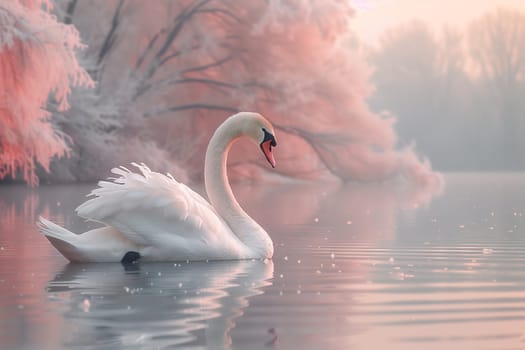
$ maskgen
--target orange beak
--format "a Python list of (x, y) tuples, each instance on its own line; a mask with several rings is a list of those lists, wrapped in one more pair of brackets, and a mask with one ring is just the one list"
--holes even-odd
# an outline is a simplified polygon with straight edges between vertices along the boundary
[(272, 151), (272, 143), (276, 142), (272, 140), (268, 140), (263, 142), (260, 145), (261, 149), (263, 152), (267, 160), (271, 165), (274, 169), (276, 165), (276, 164)]

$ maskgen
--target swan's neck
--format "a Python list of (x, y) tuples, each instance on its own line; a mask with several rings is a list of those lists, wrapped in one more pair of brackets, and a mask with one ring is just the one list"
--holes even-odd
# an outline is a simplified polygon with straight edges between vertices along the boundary
[(205, 163), (205, 185), (208, 197), (210, 202), (217, 212), (227, 223), (231, 229), (246, 246), (252, 258), (266, 258), (273, 256), (273, 243), (268, 235), (241, 207), (236, 200), (234, 196), (228, 180), (227, 171), (227, 161), (228, 153), (233, 143), (243, 135), (242, 129), (235, 126), (230, 119), (228, 120), (217, 129), (209, 143), (206, 154)]

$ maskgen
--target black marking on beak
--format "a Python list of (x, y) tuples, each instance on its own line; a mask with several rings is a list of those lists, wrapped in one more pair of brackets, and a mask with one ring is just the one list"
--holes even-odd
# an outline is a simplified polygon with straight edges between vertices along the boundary
[(275, 160), (273, 156), (272, 149), (272, 145), (274, 148), (277, 144), (275, 140), (275, 137), (265, 129), (263, 127), (264, 137), (263, 141), (260, 143), (260, 147), (267, 160), (274, 169), (275, 167)]
[[(273, 135), (264, 128), (262, 128), (262, 129), (264, 133), (264, 138), (262, 142), (261, 141), (261, 146), (264, 142), (271, 141), (271, 146), (276, 147), (277, 145), (274, 135)], [(271, 148), (270, 149), (271, 151)]]

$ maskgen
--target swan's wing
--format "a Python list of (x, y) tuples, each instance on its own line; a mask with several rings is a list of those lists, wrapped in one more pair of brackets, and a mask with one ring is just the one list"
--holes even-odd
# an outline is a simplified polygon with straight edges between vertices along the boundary
[(123, 167), (112, 169), (112, 173), (121, 176), (107, 181), (100, 181), (97, 188), (89, 194), (95, 197), (85, 202), (76, 209), (78, 215), (86, 219), (103, 223), (115, 227), (132, 241), (139, 245), (150, 246), (160, 246), (169, 242), (182, 245), (191, 245), (190, 241), (199, 240), (209, 244), (213, 241), (221, 240), (219, 236), (227, 227), (224, 222), (217, 214), (214, 209), (205, 199), (185, 185), (176, 181), (170, 174), (166, 175), (154, 172), (144, 165), (132, 164), (139, 169), (141, 173), (134, 173)]

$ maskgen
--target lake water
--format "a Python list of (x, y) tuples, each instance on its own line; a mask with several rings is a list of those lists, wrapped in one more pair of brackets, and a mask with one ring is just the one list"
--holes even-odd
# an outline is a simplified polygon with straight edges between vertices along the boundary
[(91, 226), (74, 216), (73, 208), (82, 202), (93, 185), (43, 186), (34, 190), (21, 186), (0, 186), (0, 349), (404, 349), (525, 349), (525, 174), (472, 174), (446, 174), (446, 189), (440, 196), (420, 190), (386, 184), (345, 185), (279, 185), (237, 186), (236, 192), (245, 209), (264, 226), (274, 239), (276, 249), (273, 261), (261, 261), (141, 264), (126, 268), (119, 264), (69, 265), (36, 230), (35, 219), (42, 215), (80, 232)]

